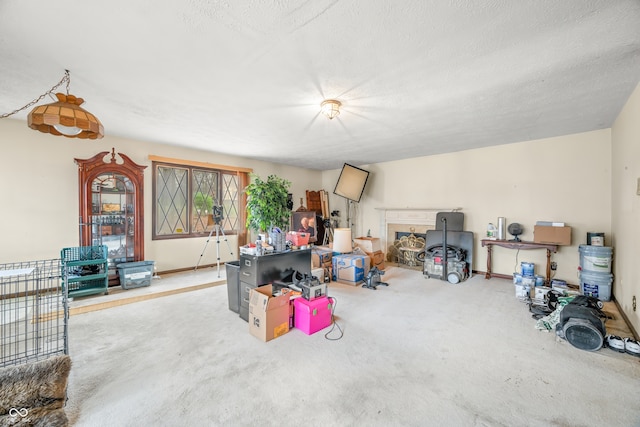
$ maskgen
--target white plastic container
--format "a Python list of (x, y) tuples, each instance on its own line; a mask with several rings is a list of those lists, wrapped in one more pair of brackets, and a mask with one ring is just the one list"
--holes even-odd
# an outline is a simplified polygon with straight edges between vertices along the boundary
[(535, 274), (535, 264), (530, 262), (521, 262), (521, 274), (524, 276), (532, 276), (532, 278)]
[(515, 297), (522, 301), (528, 301), (530, 298), (531, 286), (522, 284), (516, 284), (514, 285), (515, 291)]
[(613, 280), (613, 274), (608, 274), (590, 273), (583, 270), (580, 274), (580, 290), (583, 295), (591, 296), (597, 298), (602, 301), (611, 301), (611, 291)]
[(611, 273), (612, 260), (613, 252), (613, 248), (600, 246), (586, 245), (579, 245), (580, 261), (580, 266), (582, 271), (594, 273)]

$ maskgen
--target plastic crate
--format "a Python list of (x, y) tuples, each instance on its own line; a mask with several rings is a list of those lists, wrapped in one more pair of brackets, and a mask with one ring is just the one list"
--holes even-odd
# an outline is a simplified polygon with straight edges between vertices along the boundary
[(96, 260), (102, 260), (107, 258), (107, 245), (101, 245), (99, 246), (87, 246), (63, 248), (61, 251), (61, 258), (63, 262), (80, 262)]
[(124, 289), (129, 289), (147, 286), (150, 286), (153, 275), (154, 261), (142, 261), (138, 262), (119, 263), (117, 267), (119, 274), (121, 287)]
[(81, 281), (68, 283), (68, 293), (70, 297), (79, 297), (91, 295), (98, 293), (102, 293), (107, 294), (108, 290), (107, 279), (97, 278), (99, 279), (92, 279)]
[(309, 242), (310, 234), (305, 232), (288, 232), (286, 236), (287, 240), (291, 241), (294, 246), (303, 246), (308, 244)]

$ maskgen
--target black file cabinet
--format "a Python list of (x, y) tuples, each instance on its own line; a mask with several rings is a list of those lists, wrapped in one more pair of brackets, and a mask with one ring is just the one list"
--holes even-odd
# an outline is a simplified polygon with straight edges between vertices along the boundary
[(240, 259), (240, 269), (239, 273), (240, 283), (240, 300), (239, 315), (243, 320), (248, 321), (249, 305), (249, 297), (251, 289), (280, 280), (288, 276), (294, 270), (304, 274), (311, 275), (311, 249), (274, 253), (260, 256), (241, 254)]

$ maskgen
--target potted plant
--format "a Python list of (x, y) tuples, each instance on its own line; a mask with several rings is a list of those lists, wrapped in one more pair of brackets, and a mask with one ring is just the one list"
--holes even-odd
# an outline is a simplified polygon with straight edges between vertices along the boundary
[(203, 213), (207, 214), (212, 211), (214, 201), (211, 195), (205, 194), (199, 191), (195, 193), (193, 202), (194, 206), (199, 214)]
[(284, 232), (289, 223), (291, 212), (287, 205), (288, 190), (292, 182), (270, 174), (265, 181), (258, 176), (250, 173), (251, 183), (245, 187), (244, 191), (247, 196), (247, 202), (246, 206), (247, 214), (246, 227), (261, 233), (268, 233), (274, 227), (278, 227)]
[(214, 200), (212, 196), (199, 191), (194, 194), (193, 203), (194, 211), (192, 212), (193, 230), (195, 232), (205, 232), (209, 223), (208, 216), (212, 212)]

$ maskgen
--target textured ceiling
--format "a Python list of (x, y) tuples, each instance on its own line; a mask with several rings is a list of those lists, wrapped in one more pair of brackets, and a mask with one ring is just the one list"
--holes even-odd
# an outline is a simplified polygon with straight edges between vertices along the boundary
[[(63, 77), (65, 68), (71, 71), (70, 93), (85, 99), (83, 107), (100, 118), (108, 135), (197, 148), (322, 170), (339, 168), (344, 162), (360, 165), (608, 128), (640, 80), (640, 2), (636, 0), (485, 0), (342, 0), (273, 1), (152, 0), (0, 0), (0, 114), (12, 111), (43, 94)], [(331, 121), (318, 112), (324, 98), (338, 98), (343, 104), (341, 116)], [(26, 121), (26, 111), (13, 116)]]

